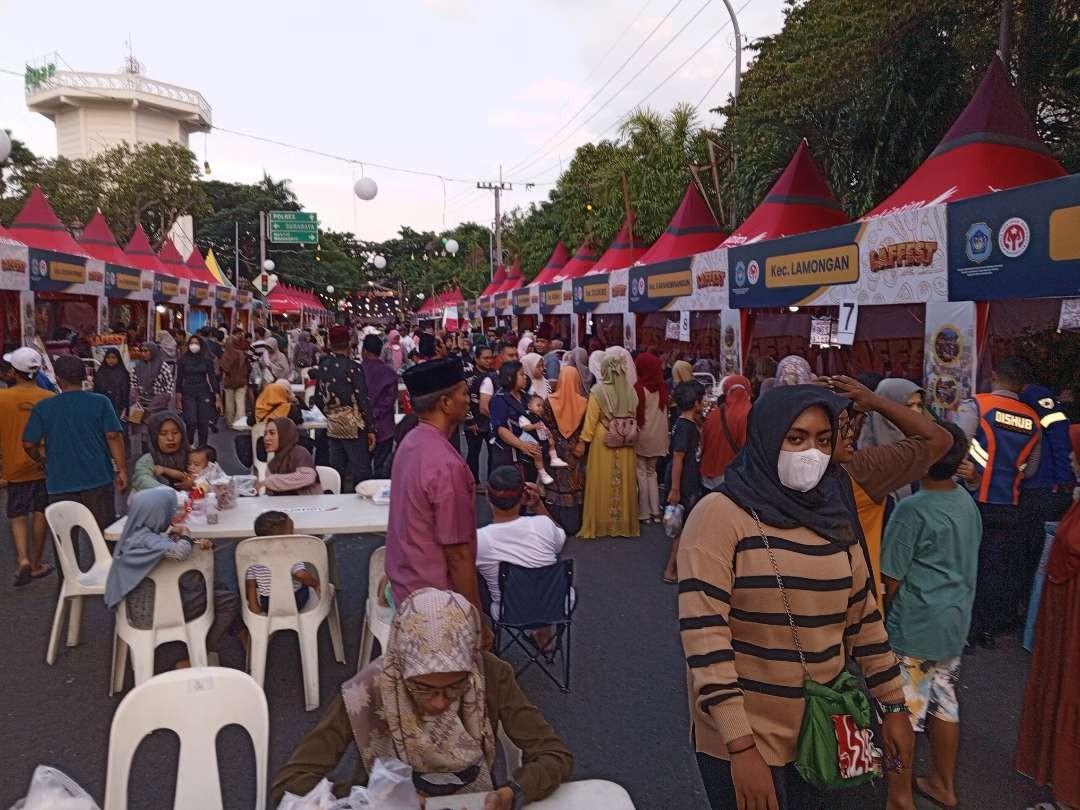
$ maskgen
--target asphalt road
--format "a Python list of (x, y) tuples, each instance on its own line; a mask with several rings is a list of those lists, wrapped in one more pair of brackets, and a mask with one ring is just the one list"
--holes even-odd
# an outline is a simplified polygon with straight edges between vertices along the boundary
[[(575, 559), (578, 600), (572, 632), (572, 691), (565, 695), (535, 670), (523, 675), (520, 685), (544, 713), (575, 755), (574, 778), (602, 778), (622, 783), (642, 810), (706, 808), (689, 740), (683, 661), (677, 631), (675, 589), (660, 582), (668, 547), (660, 526), (648, 526), (642, 539), (569, 540), (566, 553)], [(0, 523), (0, 682), (5, 686), (0, 713), (0, 808), (7, 808), (23, 794), (36, 764), (50, 764), (68, 773), (100, 802), (104, 797), (106, 757), (111, 719), (120, 698), (107, 697), (112, 617), (101, 603), (87, 605), (79, 647), (63, 648), (54, 668), (43, 661), (56, 595), (55, 576), (16, 590), (11, 586), (14, 558), (7, 522)], [(961, 689), (963, 735), (958, 788), (963, 806), (988, 810), (1024, 808), (1049, 796), (1014, 771), (1012, 763), (1028, 658), (1014, 638), (1005, 638), (997, 650), (965, 658)], [(271, 716), (269, 762), (271, 774), (286, 761), (296, 742), (320, 719), (321, 711), (304, 712), (298, 651), (293, 634), (279, 633), (271, 642), (265, 683)], [(348, 664), (334, 662), (326, 629), (320, 635), (321, 705), (325, 705), (356, 668), (369, 556), (384, 540), (375, 536), (346, 536), (335, 540), (344, 590), (340, 596)], [(179, 746), (172, 732), (157, 732), (141, 745), (131, 775), (131, 810), (158, 810), (171, 806)], [(227, 806), (251, 808), (253, 757), (245, 733), (226, 728), (216, 744)], [(883, 807), (883, 790), (858, 797), (838, 797), (834, 807)], [(156, 665), (161, 672), (183, 656), (182, 644), (159, 647)], [(222, 665), (240, 667), (243, 662), (241, 646), (231, 639), (222, 653)], [(228, 547), (216, 555), (225, 582), (236, 582)], [(354, 752), (338, 771), (343, 775), (352, 767)]]

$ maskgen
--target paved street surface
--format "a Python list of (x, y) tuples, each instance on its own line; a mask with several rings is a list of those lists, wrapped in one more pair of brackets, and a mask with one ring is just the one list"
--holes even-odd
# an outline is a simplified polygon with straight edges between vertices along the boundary
[[(544, 712), (575, 755), (575, 778), (605, 778), (624, 785), (642, 810), (706, 807), (689, 740), (683, 665), (676, 624), (676, 591), (659, 578), (668, 549), (660, 526), (650, 526), (638, 540), (569, 541), (566, 553), (576, 560), (578, 604), (573, 627), (572, 691), (565, 695), (535, 670), (523, 675), (522, 687)], [(102, 603), (86, 605), (81, 646), (62, 649), (54, 668), (43, 663), (58, 582), (53, 576), (15, 591), (10, 584), (15, 562), (7, 522), (0, 530), (0, 680), (5, 686), (0, 715), (0, 809), (22, 796), (35, 764), (51, 764), (66, 772), (102, 801), (110, 721), (119, 699), (107, 697), (112, 617)], [(1024, 808), (1049, 796), (1015, 773), (1012, 763), (1027, 660), (1015, 638), (1007, 638), (996, 650), (965, 658), (962, 680), (963, 728), (959, 789), (964, 807), (987, 810)], [(319, 719), (321, 711), (304, 712), (298, 651), (293, 635), (282, 632), (273, 638), (268, 658), (266, 688), (271, 714), (270, 774), (285, 762), (295, 744)], [(358, 655), (368, 556), (384, 539), (373, 536), (346, 536), (335, 540), (344, 589), (341, 604), (348, 665), (334, 662), (326, 628), (320, 635), (321, 702), (325, 706), (341, 683), (354, 672)], [(172, 733), (159, 732), (143, 743), (132, 772), (131, 810), (159, 810), (171, 806), (178, 746)], [(242, 731), (226, 728), (217, 742), (219, 760), (225, 779), (226, 808), (252, 806), (252, 751)], [(159, 647), (156, 666), (162, 671), (184, 655), (181, 644)], [(231, 639), (222, 653), (222, 665), (237, 667), (243, 664), (241, 646)], [(236, 583), (228, 543), (216, 555), (226, 582)], [(880, 789), (876, 798), (836, 802), (836, 807), (882, 806)], [(353, 753), (338, 773), (351, 771)]]

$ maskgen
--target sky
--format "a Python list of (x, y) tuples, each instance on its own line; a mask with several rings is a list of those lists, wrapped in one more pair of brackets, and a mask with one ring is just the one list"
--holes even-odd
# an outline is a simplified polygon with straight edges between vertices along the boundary
[[(92, 3), (39, 4), (20, 0), (0, 0), (0, 69), (18, 72), (56, 52), (59, 69), (112, 73), (123, 65), (129, 39), (146, 76), (200, 91), (212, 107), (214, 125), (360, 161), (439, 174), (447, 181), (317, 156), (221, 131), (193, 135), (190, 145), (200, 161), (209, 161), (214, 179), (256, 183), (264, 172), (288, 180), (307, 210), (316, 211), (324, 225), (375, 241), (392, 237), (401, 225), (436, 230), (470, 220), (491, 226), (494, 195), (474, 189), (476, 181), (503, 178), (515, 186), (503, 196), (504, 209), (543, 199), (579, 144), (616, 135), (619, 121), (642, 101), (661, 112), (682, 100), (698, 105), (701, 122), (716, 126), (723, 122), (707, 110), (724, 102), (734, 87), (734, 35), (722, 0), (372, 0), (245, 3), (195, 0), (177, 4), (96, 0)], [(41, 155), (56, 154), (55, 129), (49, 120), (26, 109), (21, 76), (0, 72), (0, 125)], [(782, 27), (782, 0), (734, 0), (745, 44)], [(355, 178), (371, 176), (380, 188), (375, 200), (359, 201), (351, 191)]]

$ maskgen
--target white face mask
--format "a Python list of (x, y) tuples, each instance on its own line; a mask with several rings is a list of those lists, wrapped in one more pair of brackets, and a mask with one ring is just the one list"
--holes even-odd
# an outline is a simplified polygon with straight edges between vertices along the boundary
[(191, 343), (188, 348), (190, 353), (198, 353), (201, 349), (200, 345), (196, 343)]
[(821, 480), (829, 464), (831, 457), (815, 448), (802, 451), (780, 451), (778, 462), (778, 473), (780, 481), (787, 488), (801, 492), (806, 492), (814, 488)]

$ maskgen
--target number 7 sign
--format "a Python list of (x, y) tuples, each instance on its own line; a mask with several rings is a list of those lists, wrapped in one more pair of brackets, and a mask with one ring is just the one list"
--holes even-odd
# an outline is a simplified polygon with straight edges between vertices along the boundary
[(858, 304), (854, 302), (843, 302), (839, 308), (839, 316), (837, 325), (836, 340), (840, 345), (853, 345), (854, 341), (858, 318)]

